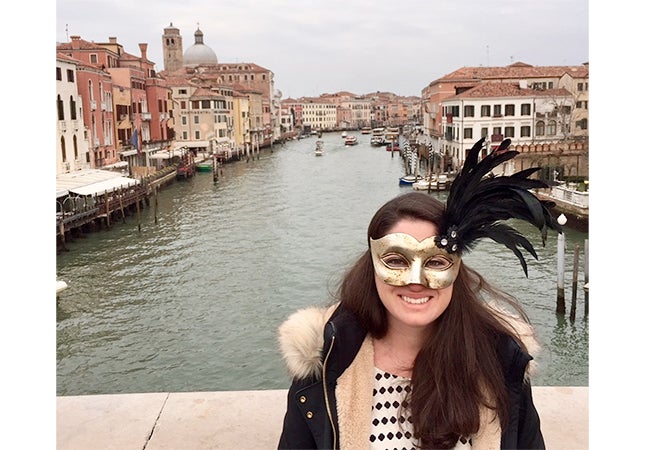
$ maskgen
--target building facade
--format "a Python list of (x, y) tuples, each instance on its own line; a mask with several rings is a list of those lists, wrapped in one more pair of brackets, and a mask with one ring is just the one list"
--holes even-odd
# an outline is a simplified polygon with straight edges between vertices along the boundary
[(77, 170), (90, 168), (92, 159), (89, 151), (88, 138), (88, 130), (83, 123), (84, 112), (82, 98), (78, 91), (77, 76), (77, 68), (80, 62), (62, 54), (57, 54), (56, 63), (57, 128), (56, 139), (56, 175)]

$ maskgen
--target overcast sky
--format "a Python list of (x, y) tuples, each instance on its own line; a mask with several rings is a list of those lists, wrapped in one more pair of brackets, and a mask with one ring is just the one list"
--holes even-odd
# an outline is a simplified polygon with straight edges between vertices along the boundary
[(127, 52), (140, 56), (138, 43), (148, 43), (148, 58), (156, 64), (156, 70), (163, 70), (162, 31), (172, 23), (182, 34), (184, 51), (194, 44), (194, 33), (198, 26), (204, 34), (204, 43), (213, 49), (220, 63), (247, 62), (256, 63), (274, 72), (275, 87), (286, 97), (312, 96), (344, 90), (359, 94), (380, 91), (419, 96), (428, 83), (463, 66), (502, 66), (519, 61), (535, 65), (579, 65), (589, 61), (588, 0), (379, 0), (369, 1), (347, 0), (139, 0), (56, 0), (56, 40), (63, 43), (75, 34), (88, 41), (105, 42), (114, 36)]

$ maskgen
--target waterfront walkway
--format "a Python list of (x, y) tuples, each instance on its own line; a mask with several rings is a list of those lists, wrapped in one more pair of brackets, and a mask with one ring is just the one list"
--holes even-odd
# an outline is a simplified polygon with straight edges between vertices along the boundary
[[(186, 393), (146, 393), (84, 396), (59, 396), (56, 403), (57, 433), (57, 450), (191, 450), (224, 449), (249, 450), (276, 449), (286, 405), (286, 390), (265, 390), (261, 391), (198, 392)], [(588, 387), (541, 387), (533, 386), (534, 401), (541, 417), (542, 430), (548, 450), (580, 450), (589, 448), (588, 417)]]

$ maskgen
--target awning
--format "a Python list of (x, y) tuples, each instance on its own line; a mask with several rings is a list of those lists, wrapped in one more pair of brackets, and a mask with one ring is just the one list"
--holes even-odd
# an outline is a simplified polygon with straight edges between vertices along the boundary
[(102, 181), (88, 185), (75, 188), (68, 190), (72, 193), (83, 196), (87, 196), (102, 195), (115, 189), (124, 188), (138, 184), (138, 180), (126, 177), (118, 177)]
[(123, 186), (125, 187), (140, 183), (136, 179), (124, 177), (118, 172), (98, 169), (86, 169), (58, 175), (56, 178), (56, 190), (57, 198), (63, 195), (65, 195), (66, 191), (79, 195), (85, 195), (102, 194), (109, 190)]
[(186, 151), (178, 149), (174, 149), (176, 150), (170, 151), (172, 152), (163, 150), (149, 156), (149, 159), (162, 160), (164, 160), (172, 158), (176, 156), (182, 157), (183, 155)]

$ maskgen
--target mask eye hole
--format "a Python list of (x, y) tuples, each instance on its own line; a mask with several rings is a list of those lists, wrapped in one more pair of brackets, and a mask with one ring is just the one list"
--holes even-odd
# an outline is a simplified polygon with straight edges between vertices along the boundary
[(427, 260), (425, 264), (425, 268), (430, 270), (443, 271), (449, 269), (453, 265), (453, 261), (441, 255), (437, 255)]
[(407, 259), (402, 255), (395, 253), (389, 253), (381, 256), (381, 260), (385, 266), (391, 269), (405, 269), (409, 267), (409, 263)]

